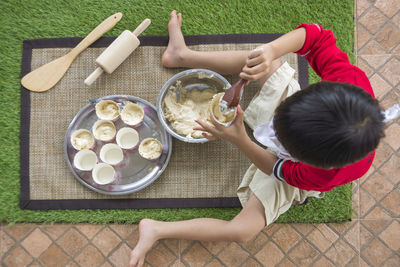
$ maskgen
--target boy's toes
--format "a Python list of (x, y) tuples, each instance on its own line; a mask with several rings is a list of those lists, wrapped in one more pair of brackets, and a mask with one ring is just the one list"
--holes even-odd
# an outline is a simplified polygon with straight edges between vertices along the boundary
[(176, 10), (172, 10), (174, 11), (171, 11), (170, 15), (171, 19), (175, 17), (176, 15)]
[(180, 26), (181, 24), (182, 18), (182, 14), (180, 13), (178, 13), (177, 17), (179, 24)]

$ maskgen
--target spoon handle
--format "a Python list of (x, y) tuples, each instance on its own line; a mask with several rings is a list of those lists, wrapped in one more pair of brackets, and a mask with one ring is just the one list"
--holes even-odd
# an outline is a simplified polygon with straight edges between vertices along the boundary
[(247, 81), (243, 79), (240, 79), (239, 81), (235, 83), (232, 87), (227, 90), (222, 98), (222, 100), (226, 101), (227, 105), (227, 107), (234, 107), (238, 105), (242, 95), (243, 89), (244, 86)]
[(120, 21), (122, 17), (122, 13), (119, 12), (110, 16), (101, 23), (86, 36), (75, 48), (71, 50), (70, 54), (73, 59), (78, 55), (85, 49), (90, 45), (100, 38), (103, 34), (107, 32), (111, 29)]

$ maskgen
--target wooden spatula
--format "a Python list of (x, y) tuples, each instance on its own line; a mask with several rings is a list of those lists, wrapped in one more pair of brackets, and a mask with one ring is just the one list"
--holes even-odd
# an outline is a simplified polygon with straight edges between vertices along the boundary
[(221, 99), (219, 105), (220, 110), (224, 113), (225, 112), (232, 108), (234, 108), (238, 105), (241, 98), (243, 92), (243, 88), (247, 81), (248, 80), (240, 79), (239, 81), (235, 83), (232, 87), (226, 90), (225, 93)]
[(112, 29), (116, 24), (122, 17), (122, 13), (116, 13), (106, 19), (101, 23), (91, 32), (74, 48), (67, 54), (44, 65), (34, 70), (27, 74), (22, 78), (21, 83), (25, 88), (35, 92), (41, 92), (46, 91), (53, 87), (64, 75), (74, 60), (81, 52), (98, 39), (105, 33)]

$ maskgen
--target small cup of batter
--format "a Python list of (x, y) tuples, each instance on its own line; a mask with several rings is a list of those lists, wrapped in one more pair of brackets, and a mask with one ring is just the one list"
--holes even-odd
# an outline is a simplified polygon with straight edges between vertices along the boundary
[(120, 109), (117, 103), (111, 100), (101, 100), (95, 105), (95, 109), (97, 117), (102, 120), (106, 120), (115, 121), (117, 120), (120, 114)]
[(108, 120), (99, 120), (94, 123), (94, 124), (92, 128), (92, 131), (95, 138), (99, 140), (104, 142), (108, 142), (112, 141), (115, 137), (116, 133), (116, 128), (113, 122)]
[(76, 150), (90, 149), (94, 148), (95, 144), (95, 141), (93, 135), (89, 130), (83, 129), (79, 129), (75, 131), (74, 131), (71, 136), (70, 138), (71, 144)]
[(121, 118), (124, 123), (132, 127), (136, 127), (140, 126), (143, 122), (144, 116), (144, 112), (143, 108), (140, 105), (130, 102), (123, 107), (121, 114)]
[(146, 138), (140, 143), (139, 148), (138, 150), (140, 155), (144, 158), (150, 160), (155, 160), (159, 158), (161, 156), (162, 152), (162, 144), (157, 139), (153, 138)]
[(237, 112), (237, 107), (228, 109), (227, 111), (223, 112), (220, 109), (219, 105), (220, 101), (224, 94), (223, 92), (214, 95), (209, 108), (210, 108), (213, 119), (220, 124), (226, 126), (226, 127), (230, 126), (234, 119), (235, 119)]

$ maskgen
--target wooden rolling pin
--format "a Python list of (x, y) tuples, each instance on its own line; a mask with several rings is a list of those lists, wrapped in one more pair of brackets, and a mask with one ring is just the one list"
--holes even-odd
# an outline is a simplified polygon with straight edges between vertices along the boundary
[(74, 48), (70, 52), (65, 55), (46, 64), (34, 70), (27, 74), (22, 78), (21, 83), (26, 89), (37, 92), (42, 92), (48, 90), (54, 86), (64, 75), (74, 60), (81, 52), (98, 39), (105, 33), (114, 27), (118, 21), (120, 21), (122, 17), (122, 13), (116, 13), (106, 19), (100, 24), (91, 32)]
[(94, 71), (85, 79), (84, 83), (89, 86), (105, 71), (106, 73), (111, 74), (132, 52), (139, 46), (140, 42), (137, 36), (139, 35), (150, 25), (151, 21), (150, 19), (145, 19), (132, 33), (128, 30), (123, 31), (118, 38), (111, 43), (96, 60), (96, 63), (99, 67)]

